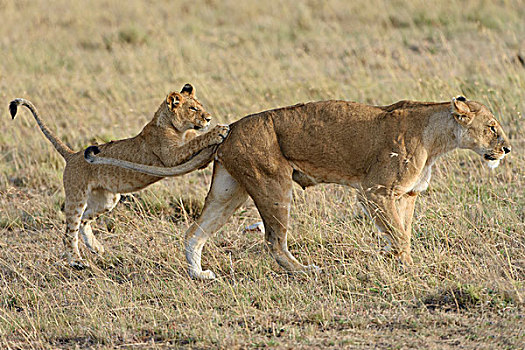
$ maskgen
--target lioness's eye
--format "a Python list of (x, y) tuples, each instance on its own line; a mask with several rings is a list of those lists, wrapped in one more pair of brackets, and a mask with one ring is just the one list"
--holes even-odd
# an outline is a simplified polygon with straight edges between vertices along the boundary
[(196, 112), (197, 110), (198, 112), (198, 109), (192, 106), (189, 108), (189, 109)]
[(490, 126), (490, 130), (494, 133), (496, 133), (496, 129), (495, 126)]

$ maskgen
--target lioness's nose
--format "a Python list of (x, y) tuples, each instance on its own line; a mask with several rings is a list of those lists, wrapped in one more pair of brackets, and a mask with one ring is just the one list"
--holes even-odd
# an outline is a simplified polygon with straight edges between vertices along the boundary
[(504, 145), (503, 150), (505, 153), (506, 154), (510, 153), (511, 149), (511, 148), (512, 147), (508, 146), (509, 147), (505, 146)]
[(209, 122), (211, 121), (211, 116), (206, 116), (205, 119), (208, 123)]

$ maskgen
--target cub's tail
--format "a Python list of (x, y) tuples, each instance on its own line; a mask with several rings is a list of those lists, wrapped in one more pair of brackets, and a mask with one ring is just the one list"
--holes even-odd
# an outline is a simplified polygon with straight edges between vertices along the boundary
[(22, 105), (28, 108), (32, 113), (36, 121), (43, 133), (46, 137), (53, 145), (58, 152), (65, 158), (69, 155), (75, 153), (57, 137), (46, 125), (40, 118), (39, 114), (37, 110), (33, 104), (29, 101), (21, 98), (17, 98), (10, 102), (9, 107), (10, 113), (13, 120), (17, 113), (18, 106)]

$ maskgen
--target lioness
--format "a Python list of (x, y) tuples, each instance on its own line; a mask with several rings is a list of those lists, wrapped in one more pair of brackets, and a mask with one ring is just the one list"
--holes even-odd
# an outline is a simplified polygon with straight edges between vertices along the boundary
[[(230, 135), (218, 148), (211, 187), (201, 216), (187, 231), (185, 237), (185, 249), (191, 277), (212, 280), (215, 273), (201, 268), (201, 253), (206, 240), (222, 226), (232, 214), (251, 195), (264, 222), (266, 240), (272, 254), (280, 265), (290, 271), (303, 271), (316, 267), (301, 265), (287, 249), (287, 233), (293, 181), (304, 187), (322, 183), (337, 183), (351, 186), (359, 190), (360, 200), (380, 231), (385, 234), (395, 255), (404, 263), (412, 263), (410, 251), (411, 225), (417, 195), (428, 187), (432, 166), (439, 157), (456, 148), (472, 149), (493, 167), (512, 149), (502, 128), (488, 108), (478, 102), (470, 101), (461, 96), (449, 102), (436, 103), (403, 101), (387, 106), (374, 106), (342, 101), (315, 102), (271, 110), (248, 116), (230, 125)], [(136, 165), (133, 169), (141, 171), (155, 171)]]
[[(203, 129), (209, 125), (211, 117), (195, 97), (195, 92), (191, 84), (186, 84), (180, 93), (171, 92), (161, 104), (153, 118), (137, 136), (88, 148), (87, 153), (99, 153), (126, 161), (130, 161), (159, 166), (176, 166), (170, 175), (181, 175), (206, 165), (212, 160), (216, 145), (222, 142), (228, 133), (229, 127), (219, 125), (209, 132), (197, 137), (196, 130)], [(134, 192), (160, 180), (161, 176), (152, 176), (129, 171), (118, 167), (88, 164), (84, 159), (83, 152), (74, 152), (50, 131), (39, 116), (38, 112), (32, 103), (24, 99), (15, 99), (9, 104), (10, 112), (14, 120), (19, 105), (25, 106), (30, 110), (44, 134), (66, 161), (63, 177), (65, 196), (66, 233), (64, 238), (65, 254), (70, 265), (76, 268), (83, 268), (87, 266), (80, 254), (78, 246), (78, 238), (79, 230), (86, 245), (92, 252), (103, 253), (104, 249), (92, 233), (91, 224), (101, 213), (111, 211), (119, 201), (120, 193)], [(190, 160), (198, 151), (200, 153)]]

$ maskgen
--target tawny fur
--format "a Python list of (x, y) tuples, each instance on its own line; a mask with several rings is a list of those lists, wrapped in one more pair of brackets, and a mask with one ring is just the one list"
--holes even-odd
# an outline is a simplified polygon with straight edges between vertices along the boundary
[[(194, 96), (194, 89), (190, 84), (186, 84), (180, 93), (172, 92), (163, 101), (152, 119), (136, 137), (120, 140), (89, 148), (94, 149), (102, 155), (123, 161), (134, 162), (149, 165), (175, 167), (172, 175), (180, 175), (204, 166), (212, 160), (217, 145), (223, 141), (229, 130), (228, 126), (217, 126), (209, 132), (197, 137), (196, 129), (202, 129), (208, 126), (211, 118)], [(40, 119), (39, 114), (31, 102), (23, 99), (14, 99), (9, 106), (14, 120), (19, 105), (25, 106), (31, 111), (42, 131), (66, 161), (63, 177), (65, 196), (66, 232), (64, 237), (65, 253), (70, 265), (77, 268), (82, 268), (86, 266), (79, 252), (78, 243), (79, 231), (87, 246), (92, 252), (103, 253), (104, 249), (92, 233), (91, 224), (101, 213), (110, 211), (119, 202), (120, 194), (137, 191), (162, 179), (162, 177), (148, 175), (109, 165), (90, 164), (84, 158), (83, 152), (74, 152), (55, 136)]]
[(432, 166), (439, 157), (456, 148), (472, 149), (489, 162), (499, 162), (510, 150), (509, 142), (500, 125), (489, 110), (480, 103), (459, 97), (451, 102), (431, 103), (403, 101), (387, 106), (374, 106), (342, 101), (328, 101), (303, 104), (268, 111), (248, 116), (232, 124), (229, 136), (218, 148), (212, 183), (201, 217), (186, 231), (185, 246), (190, 276), (202, 279), (214, 278), (214, 273), (201, 269), (201, 252), (206, 240), (219, 229), (248, 196), (252, 197), (264, 222), (266, 240), (276, 261), (288, 271), (304, 271), (316, 267), (301, 265), (287, 249), (287, 231), (292, 193), (292, 181), (296, 182), (304, 188), (320, 183), (334, 183), (352, 186), (358, 190), (360, 202), (387, 240), (394, 255), (407, 264), (412, 262), (410, 250), (411, 228), (415, 202), (418, 194), (426, 189), (430, 180)]

